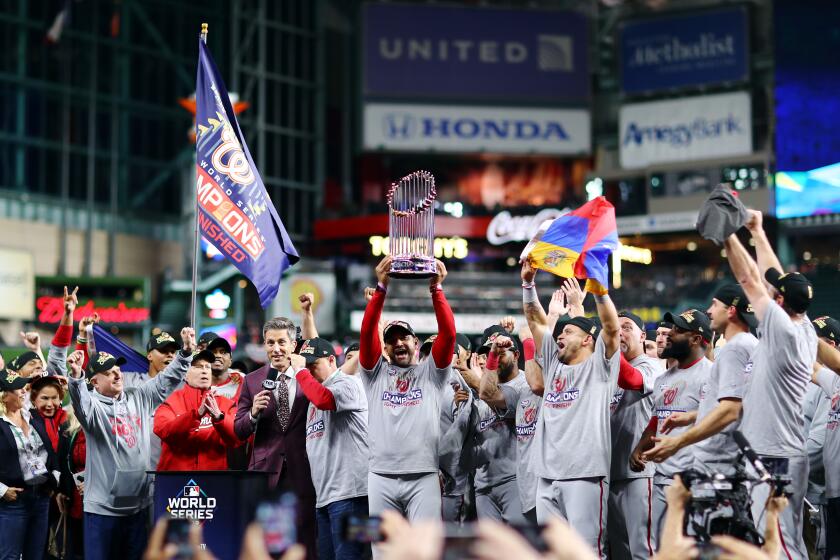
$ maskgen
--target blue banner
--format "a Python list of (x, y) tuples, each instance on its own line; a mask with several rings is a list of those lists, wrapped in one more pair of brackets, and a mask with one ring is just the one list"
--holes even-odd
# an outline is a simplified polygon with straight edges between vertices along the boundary
[(146, 374), (149, 370), (149, 362), (147, 358), (139, 353), (112, 334), (106, 329), (97, 324), (93, 324), (93, 329), (95, 345), (97, 352), (105, 352), (117, 357), (122, 357), (126, 359), (126, 363), (121, 367), (121, 371)]
[(199, 59), (196, 90), (196, 143), (197, 191), (201, 234), (243, 273), (257, 287), (262, 307), (266, 308), (276, 296), (283, 271), (298, 261), (299, 257), (271, 201), (249, 151), (236, 119), (223, 81), (205, 43), (199, 39)]
[(742, 6), (714, 11), (679, 15), (646, 20), (624, 22), (621, 26), (620, 37), (620, 47), (621, 89), (624, 94), (645, 93), (694, 86), (747, 81), (749, 77), (749, 52), (747, 11)]
[(588, 21), (582, 14), (569, 11), (523, 10), (438, 6), (418, 4), (368, 3), (364, 7), (364, 93), (369, 97), (392, 98), (437, 98), (506, 101), (541, 101), (586, 104), (590, 97), (590, 81), (588, 61)]

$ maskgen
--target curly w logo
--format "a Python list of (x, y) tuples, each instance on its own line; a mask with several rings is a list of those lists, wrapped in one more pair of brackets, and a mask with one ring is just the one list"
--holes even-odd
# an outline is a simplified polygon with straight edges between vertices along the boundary
[(663, 395), (664, 405), (671, 405), (674, 401), (679, 391), (679, 389), (675, 387), (666, 390)]

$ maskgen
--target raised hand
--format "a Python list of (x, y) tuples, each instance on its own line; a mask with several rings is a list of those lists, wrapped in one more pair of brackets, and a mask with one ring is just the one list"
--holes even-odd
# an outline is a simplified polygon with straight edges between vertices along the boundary
[(579, 282), (574, 278), (566, 278), (561, 289), (565, 295), (570, 311), (577, 312), (583, 315), (583, 302), (585, 295), (580, 286)]
[(25, 346), (28, 349), (35, 352), (39, 352), (41, 347), (40, 336), (38, 332), (34, 331), (29, 331), (27, 332), (20, 332), (20, 335)]
[(522, 261), (521, 278), (524, 283), (530, 283), (534, 281), (536, 274), (537, 270), (532, 265), (529, 258), (527, 258)]
[(67, 286), (64, 286), (63, 299), (64, 307), (64, 311), (65, 315), (72, 317), (76, 307), (78, 303), (77, 293), (79, 289), (77, 285), (70, 294), (68, 290)]
[(72, 377), (76, 379), (80, 378), (82, 375), (82, 365), (84, 361), (84, 353), (80, 350), (76, 350), (70, 354), (67, 358), (66, 362), (69, 369)]
[(384, 286), (388, 286), (390, 279), (389, 273), (391, 266), (392, 261), (392, 257), (389, 255), (384, 257), (376, 267), (375, 270), (377, 281)]
[(567, 303), (565, 291), (560, 290), (555, 290), (552, 295), (548, 308), (548, 315), (552, 317), (560, 317), (568, 313), (570, 308)]
[(190, 327), (184, 327), (181, 331), (182, 346), (184, 351), (190, 353), (195, 352), (196, 346), (195, 331)]
[(369, 287), (365, 287), (364, 290), (364, 295), (366, 303), (371, 301), (375, 292), (375, 288)]
[(448, 273), (446, 268), (443, 262), (437, 259), (435, 260), (436, 270), (436, 274), (430, 280), (430, 286), (435, 286), (443, 282)]
[(499, 356), (503, 355), (506, 351), (510, 349), (514, 349), (514, 344), (512, 340), (508, 337), (504, 336), (498, 336), (492, 344), (491, 349), (492, 352)]
[(763, 226), (763, 216), (761, 211), (755, 210), (747, 210), (747, 221), (745, 227), (752, 233), (762, 230)]
[(222, 416), (222, 412), (215, 397), (213, 393), (209, 392), (205, 395), (204, 404), (208, 412), (214, 420), (218, 420)]
[(311, 311), (313, 307), (315, 297), (313, 293), (307, 293), (301, 294), (298, 298), (303, 312), (306, 313)]
[(295, 371), (298, 371), (302, 369), (306, 368), (305, 358), (299, 354), (294, 354), (294, 353), (290, 355), (290, 362)]
[(515, 318), (512, 316), (505, 316), (499, 321), (499, 325), (503, 327), (509, 334), (513, 334), (515, 327)]

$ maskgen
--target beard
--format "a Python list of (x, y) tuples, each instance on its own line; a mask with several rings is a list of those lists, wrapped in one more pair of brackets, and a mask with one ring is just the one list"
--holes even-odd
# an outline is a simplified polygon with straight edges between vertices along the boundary
[(684, 360), (690, 355), (691, 349), (689, 341), (686, 340), (677, 342), (672, 340), (671, 345), (665, 347), (662, 353), (662, 358), (669, 358), (677, 360), (678, 362)]

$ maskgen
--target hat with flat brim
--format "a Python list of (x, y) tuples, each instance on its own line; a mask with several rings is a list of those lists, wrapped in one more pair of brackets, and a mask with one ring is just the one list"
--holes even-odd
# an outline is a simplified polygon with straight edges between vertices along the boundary
[(12, 391), (24, 388), (28, 384), (30, 383), (30, 379), (26, 377), (22, 377), (16, 372), (9, 369), (0, 370), (0, 391)]
[(671, 323), (676, 327), (684, 330), (697, 333), (701, 335), (706, 342), (710, 341), (712, 337), (712, 331), (710, 322), (708, 316), (703, 312), (696, 309), (689, 309), (679, 314), (665, 313), (664, 318), (665, 322)]
[(796, 313), (804, 313), (809, 307), (813, 298), (813, 287), (810, 281), (804, 276), (798, 272), (782, 273), (778, 270), (774, 268), (769, 268), (765, 274), (765, 279), (780, 292), (784, 299), (785, 304)]

